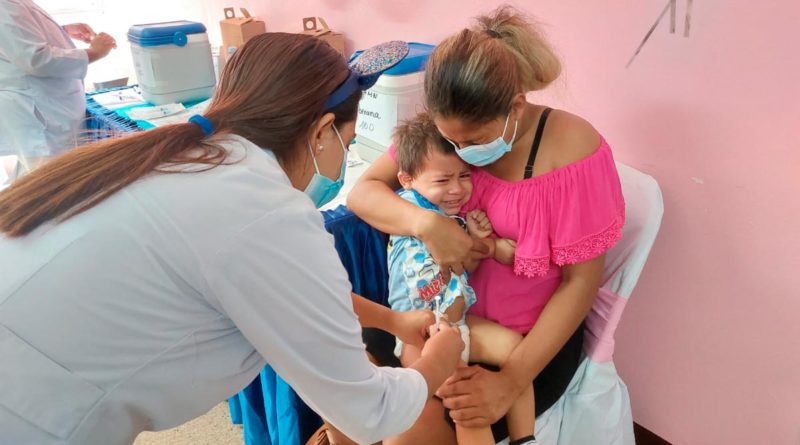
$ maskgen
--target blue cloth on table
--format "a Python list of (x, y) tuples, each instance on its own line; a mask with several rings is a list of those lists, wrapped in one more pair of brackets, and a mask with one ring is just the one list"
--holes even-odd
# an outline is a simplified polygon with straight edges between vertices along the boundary
[(276, 374), (271, 367), (266, 366), (252, 383), (228, 400), (232, 421), (243, 426), (243, 436), (245, 445), (263, 445), (302, 444), (321, 424), (320, 418), (309, 409), (286, 382)]
[(137, 106), (128, 107), (117, 110), (112, 110), (104, 107), (98, 103), (93, 98), (94, 95), (115, 91), (120, 91), (134, 88), (131, 86), (127, 86), (96, 91), (96, 92), (86, 94), (86, 112), (87, 118), (86, 123), (87, 133), (86, 135), (90, 142), (97, 141), (108, 137), (114, 134), (121, 134), (139, 131), (145, 129), (137, 124), (137, 122), (128, 118), (124, 111), (127, 109), (135, 108)]
[[(267, 365), (252, 384), (228, 401), (235, 424), (238, 419), (243, 424), (245, 445), (302, 445), (323, 422), (318, 415), (308, 408), (289, 385)], [(326, 228), (334, 237), (336, 250), (347, 272), (355, 293), (388, 306), (388, 275), (386, 259), (387, 236), (368, 225), (341, 205), (336, 209), (323, 212)]]
[(335, 246), (341, 261), (347, 271), (349, 279), (353, 287), (353, 292), (378, 303), (388, 306), (388, 284), (387, 251), (388, 236), (367, 224), (343, 206), (323, 212), (326, 230), (334, 236)]
[[(86, 119), (87, 137), (90, 142), (101, 140), (110, 136), (150, 129), (155, 127), (147, 121), (139, 120), (134, 120), (130, 118), (128, 112), (135, 108), (148, 107), (153, 105), (148, 103), (128, 106), (112, 110), (102, 106), (93, 99), (94, 95), (116, 91), (123, 91), (136, 88), (139, 86), (133, 85), (100, 90), (86, 94), (87, 121)], [(202, 101), (191, 101), (182, 104), (187, 108), (197, 104)]]

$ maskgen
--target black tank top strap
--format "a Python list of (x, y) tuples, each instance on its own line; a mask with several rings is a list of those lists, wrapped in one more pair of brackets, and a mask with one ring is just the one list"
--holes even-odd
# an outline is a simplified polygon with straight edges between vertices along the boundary
[(548, 117), (553, 108), (547, 108), (544, 109), (540, 117), (533, 142), (531, 148), (528, 161), (525, 168), (524, 179), (527, 179), (531, 177), (533, 172), (533, 168), (545, 126)]

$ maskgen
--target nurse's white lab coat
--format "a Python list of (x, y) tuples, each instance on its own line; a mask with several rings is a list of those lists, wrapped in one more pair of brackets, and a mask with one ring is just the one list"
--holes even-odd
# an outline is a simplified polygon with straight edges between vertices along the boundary
[(77, 135), (85, 114), (85, 101), (83, 79), (87, 73), (88, 59), (86, 51), (76, 48), (64, 29), (31, 0), (0, 0), (0, 117), (0, 155), (20, 155), (26, 157), (44, 157), (56, 155), (75, 146)]
[(249, 384), (266, 362), (272, 365), (311, 407), (359, 443), (371, 443), (409, 428), (421, 412), (428, 394), (425, 379), (413, 369), (376, 368), (367, 361), (358, 321), (351, 308), (350, 285), (322, 219), (308, 197), (293, 188), (273, 156), (239, 136), (218, 137), (240, 162), (199, 173), (153, 174), (129, 186), (93, 208), (62, 223), (43, 226), (24, 238), (0, 240), (0, 444), (129, 445), (141, 430), (165, 430), (200, 415)]

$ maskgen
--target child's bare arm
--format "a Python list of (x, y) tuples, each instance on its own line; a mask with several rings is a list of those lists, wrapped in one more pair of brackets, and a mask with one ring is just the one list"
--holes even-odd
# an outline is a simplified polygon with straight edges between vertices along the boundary
[(459, 297), (445, 310), (444, 314), (450, 322), (454, 323), (460, 320), (464, 314), (465, 306), (464, 297)]
[[(489, 247), (489, 253), (488, 258), (493, 258), (502, 264), (513, 265), (515, 257), (516, 244), (513, 240), (507, 239), (484, 238), (477, 240)], [(464, 264), (468, 272), (473, 272), (484, 257), (472, 257)]]
[(509, 239), (494, 239), (494, 245), (492, 249), (492, 254), (493, 258), (502, 264), (511, 265), (514, 263), (516, 247), (516, 242)]
[[(512, 239), (492, 238), (493, 228), (486, 213), (482, 210), (475, 209), (469, 212), (466, 216), (466, 222), (469, 233), (474, 238), (480, 239), (489, 249), (489, 255), (486, 257), (493, 258), (503, 264), (509, 265), (513, 264), (515, 255), (516, 244)], [(472, 258), (464, 265), (468, 272), (472, 272), (477, 266), (482, 258)]]

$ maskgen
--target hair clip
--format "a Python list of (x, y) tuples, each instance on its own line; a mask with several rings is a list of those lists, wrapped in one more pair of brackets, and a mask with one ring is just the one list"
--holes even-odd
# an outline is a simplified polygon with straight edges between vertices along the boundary
[(349, 62), (350, 75), (327, 99), (324, 109), (329, 110), (339, 105), (359, 89), (363, 91), (374, 86), (381, 74), (401, 62), (407, 55), (409, 51), (408, 43), (401, 41), (389, 41), (372, 47), (362, 52), (356, 52), (351, 58)]

